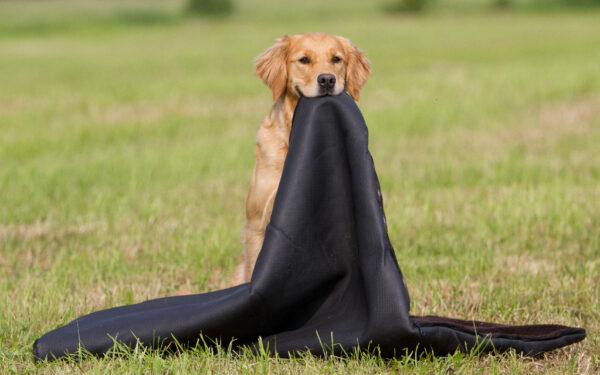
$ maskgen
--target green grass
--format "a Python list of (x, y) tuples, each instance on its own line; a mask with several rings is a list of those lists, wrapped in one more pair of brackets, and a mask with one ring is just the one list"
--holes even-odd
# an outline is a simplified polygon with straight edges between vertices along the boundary
[[(598, 11), (546, 12), (493, 12), (486, 7), (466, 13), (458, 10), (472, 1), (456, 1), (455, 8), (445, 3), (424, 16), (386, 15), (379, 3), (334, 1), (238, 1), (234, 15), (219, 20), (185, 18), (181, 2), (114, 2), (0, 2), (0, 373), (58, 373), (88, 371), (99, 373), (229, 372), (254, 373), (446, 373), (593, 373), (600, 370), (600, 288), (600, 27)], [(359, 103), (370, 129), (370, 147), (382, 185), (391, 239), (412, 295), (412, 312), (511, 323), (559, 323), (587, 328), (586, 341), (533, 360), (513, 354), (476, 357), (464, 356), (382, 359), (375, 355), (318, 358), (306, 355), (290, 360), (245, 354), (239, 358), (198, 348), (176, 355), (139, 351), (111, 359), (91, 359), (81, 362), (33, 363), (31, 344), (41, 334), (93, 310), (174, 294), (179, 288), (201, 293), (225, 287), (242, 250), (240, 235), (244, 220), (244, 203), (253, 164), (253, 140), (258, 124), (271, 106), (271, 94), (253, 74), (252, 59), (278, 36), (306, 31), (326, 31), (347, 36), (367, 52), (375, 70)]]

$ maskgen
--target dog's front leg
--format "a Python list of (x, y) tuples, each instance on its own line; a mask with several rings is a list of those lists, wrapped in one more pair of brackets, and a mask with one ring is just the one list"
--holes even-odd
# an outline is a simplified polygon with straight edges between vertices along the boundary
[(243, 240), (245, 247), (244, 253), (240, 263), (235, 270), (231, 285), (238, 285), (245, 282), (249, 282), (259, 253), (263, 244), (266, 227), (270, 220), (274, 201), (281, 174), (280, 168), (273, 168), (273, 164), (265, 167), (262, 163), (257, 163), (254, 170), (250, 188), (246, 203), (246, 222), (243, 232)]

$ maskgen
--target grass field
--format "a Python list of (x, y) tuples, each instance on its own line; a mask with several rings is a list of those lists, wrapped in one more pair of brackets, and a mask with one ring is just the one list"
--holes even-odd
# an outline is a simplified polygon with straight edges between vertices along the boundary
[[(180, 2), (82, 2), (64, 1), (0, 2), (0, 373), (63, 373), (87, 371), (98, 373), (283, 373), (448, 373), (594, 373), (600, 370), (600, 11), (590, 10), (534, 12), (527, 8), (502, 13), (457, 2), (423, 15), (388, 15), (374, 2), (327, 1), (279, 2), (274, 0), (238, 1), (237, 13), (222, 19), (191, 19), (180, 16)], [(155, 352), (136, 352), (120, 358), (34, 364), (30, 346), (41, 334), (93, 310), (174, 294), (179, 288), (201, 293), (225, 287), (241, 252), (244, 202), (253, 164), (253, 141), (257, 126), (271, 105), (271, 94), (253, 74), (252, 59), (278, 36), (305, 31), (324, 31), (347, 36), (367, 52), (375, 70), (358, 103), (370, 128), (370, 147), (381, 182), (391, 238), (412, 296), (412, 312), (509, 323), (559, 323), (587, 328), (587, 340), (535, 360), (513, 354), (384, 359), (371, 355), (320, 358), (304, 355), (292, 360), (247, 355), (240, 358), (198, 350), (165, 357)]]

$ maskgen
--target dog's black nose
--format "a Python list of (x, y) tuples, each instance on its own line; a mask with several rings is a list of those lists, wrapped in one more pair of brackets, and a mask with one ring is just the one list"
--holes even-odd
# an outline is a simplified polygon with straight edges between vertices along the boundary
[(317, 77), (317, 81), (322, 91), (331, 91), (334, 87), (336, 82), (336, 78), (335, 75), (331, 74), (321, 74)]

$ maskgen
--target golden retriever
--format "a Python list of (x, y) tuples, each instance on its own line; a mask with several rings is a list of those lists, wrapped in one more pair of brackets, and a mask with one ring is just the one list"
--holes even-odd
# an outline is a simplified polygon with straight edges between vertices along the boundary
[(269, 222), (285, 159), (287, 154), (293, 114), (300, 96), (311, 97), (326, 95), (337, 95), (346, 91), (357, 101), (361, 89), (371, 74), (370, 63), (361, 51), (346, 38), (324, 33), (307, 33), (291, 36), (285, 36), (277, 40), (275, 44), (258, 56), (255, 61), (256, 74), (271, 89), (275, 103), (269, 113), (260, 124), (256, 137), (255, 155), (256, 160), (246, 204), (246, 222), (243, 232), (245, 251), (241, 262), (235, 270), (231, 284), (236, 285), (250, 281), (254, 266), (263, 243), (266, 226)]

